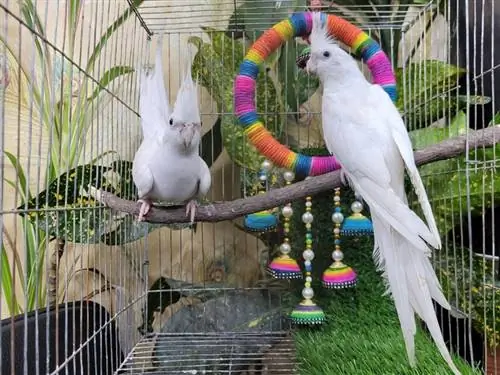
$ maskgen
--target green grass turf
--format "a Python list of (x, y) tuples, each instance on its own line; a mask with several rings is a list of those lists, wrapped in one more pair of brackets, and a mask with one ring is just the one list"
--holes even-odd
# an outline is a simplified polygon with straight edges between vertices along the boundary
[[(329, 320), (322, 326), (315, 329), (298, 329), (295, 335), (300, 363), (300, 375), (342, 374), (347, 375), (417, 375), (452, 374), (428, 334), (420, 330), (416, 338), (417, 367), (413, 369), (409, 367), (399, 322), (392, 301), (387, 297), (382, 297), (383, 287), (380, 281), (380, 277), (374, 268), (371, 256), (372, 244), (370, 240), (367, 245), (355, 248), (348, 246), (345, 250), (347, 260), (359, 272), (359, 282), (355, 293), (351, 290), (330, 292), (322, 290), (317, 284), (315, 288), (318, 292), (317, 303), (323, 308)], [(455, 363), (463, 374), (481, 374), (475, 371), (458, 357), (455, 357)]]
[[(314, 217), (313, 234), (316, 257), (313, 262), (314, 288), (316, 295), (315, 300), (324, 310), (327, 316), (327, 322), (316, 328), (298, 328), (294, 334), (296, 341), (300, 366), (299, 375), (417, 375), (438, 375), (452, 374), (427, 333), (420, 329), (416, 337), (416, 347), (417, 367), (413, 370), (409, 365), (398, 319), (392, 300), (386, 296), (382, 296), (385, 290), (380, 275), (376, 272), (372, 256), (373, 243), (371, 235), (355, 239), (347, 237), (342, 239), (342, 247), (345, 254), (345, 263), (353, 267), (358, 273), (359, 280), (356, 289), (336, 290), (325, 290), (318, 283), (321, 272), (331, 261), (330, 254), (333, 249), (332, 225), (330, 219), (332, 204), (332, 194), (326, 194), (313, 199), (313, 211)], [(304, 233), (300, 218), (304, 205), (303, 201), (294, 203), (295, 219), (292, 225), (291, 237), (295, 255), (299, 256), (303, 249)], [(455, 362), (464, 375), (471, 374), (480, 374), (479, 370), (474, 370), (456, 355)], [(293, 304), (299, 301), (300, 291), (303, 284), (298, 283)], [(349, 213), (347, 204), (343, 211)], [(353, 197), (346, 198), (348, 204)]]

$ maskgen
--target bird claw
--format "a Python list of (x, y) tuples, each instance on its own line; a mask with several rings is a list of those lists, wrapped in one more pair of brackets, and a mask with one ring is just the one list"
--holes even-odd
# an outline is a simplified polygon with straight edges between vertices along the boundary
[(356, 200), (363, 204), (364, 202), (363, 198), (362, 197), (359, 193), (355, 191), (354, 193), (355, 199)]
[(216, 210), (214, 205), (211, 203), (210, 203), (205, 206), (207, 211), (207, 213), (209, 216), (213, 216), (214, 215)]
[(152, 203), (149, 199), (140, 199), (139, 198), (138, 203), (141, 203), (141, 205), (138, 218), (137, 220), (140, 222), (144, 221), (144, 218), (150, 210)]
[(188, 202), (186, 206), (186, 216), (190, 215), (190, 224), (192, 225), (194, 222), (194, 220), (198, 204), (199, 203), (195, 200), (192, 200)]
[(347, 175), (346, 175), (344, 170), (342, 169), (340, 169), (340, 175), (341, 183), (345, 186), (349, 185), (348, 184)]

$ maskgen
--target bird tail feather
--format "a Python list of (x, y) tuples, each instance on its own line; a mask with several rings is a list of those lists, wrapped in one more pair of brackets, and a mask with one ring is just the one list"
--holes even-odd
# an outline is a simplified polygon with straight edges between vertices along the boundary
[(416, 362), (415, 355), (414, 336), (416, 332), (415, 313), (425, 322), (434, 341), (443, 357), (455, 375), (461, 374), (453, 362), (445, 343), (437, 319), (432, 301), (433, 298), (444, 307), (449, 309), (449, 305), (441, 290), (438, 280), (427, 255), (415, 248), (412, 243), (392, 227), (388, 221), (383, 219), (383, 215), (372, 209), (371, 210), (375, 236), (374, 258), (378, 268), (382, 271), (389, 292), (393, 297), (400, 322), (410, 364), (414, 366)]
[(368, 178), (350, 178), (355, 190), (362, 196), (370, 208), (370, 210), (377, 212), (388, 221), (388, 224), (406, 238), (416, 248), (426, 254), (431, 254), (427, 243), (435, 248), (439, 245), (434, 236), (429, 230), (427, 226), (419, 216), (409, 208), (407, 204), (392, 190), (387, 190)]

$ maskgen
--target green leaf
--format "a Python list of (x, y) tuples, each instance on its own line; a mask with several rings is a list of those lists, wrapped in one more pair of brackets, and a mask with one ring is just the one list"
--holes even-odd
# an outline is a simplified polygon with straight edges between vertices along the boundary
[(99, 57), (101, 52), (105, 46), (107, 42), (118, 28), (125, 23), (125, 22), (130, 16), (134, 14), (133, 7), (137, 8), (142, 4), (144, 0), (131, 0), (132, 6), (130, 7), (122, 14), (109, 26), (96, 45), (86, 65), (86, 70), (90, 75), (95, 67), (95, 63)]
[(83, 1), (79, 0), (70, 0), (67, 4), (67, 23), (69, 34), (68, 39), (70, 56), (72, 57), (74, 53), (75, 41), (81, 10), (82, 4), (83, 6)]
[[(467, 128), (467, 120), (464, 112), (460, 110), (449, 126), (445, 128), (429, 127), (412, 131), (409, 134), (415, 149), (421, 149), (440, 142), (452, 137), (466, 134)], [(447, 160), (439, 161), (421, 166), (419, 170), (422, 177), (431, 188), (434, 194), (437, 189), (448, 181), (450, 171), (456, 170), (457, 166), (457, 158)]]
[[(50, 81), (52, 70), (51, 55), (48, 49), (48, 44), (43, 42), (41, 38), (45, 38), (45, 30), (36, 9), (36, 5), (30, 0), (24, 0), (21, 4), (21, 14), (25, 22), (29, 27), (37, 32), (42, 37), (40, 37), (33, 33), (33, 40), (35, 44), (39, 60), (45, 71), (42, 71), (42, 78), (45, 82), (42, 85), (45, 97), (45, 101), (49, 101), (51, 96), (49, 91), (52, 84)], [(25, 74), (26, 77), (33, 91), (36, 102), (41, 110), (48, 111), (48, 108), (44, 108), (41, 98), (42, 97), (37, 89), (41, 85), (33, 77), (32, 75)], [(20, 55), (17, 59), (19, 66), (21, 66)], [(46, 111), (44, 115), (48, 117), (48, 113)], [(3, 42), (7, 45), (6, 41)]]
[(23, 201), (27, 199), (31, 199), (31, 195), (24, 171), (22, 166), (17, 158), (11, 153), (7, 151), (4, 151), (5, 154), (14, 168), (16, 173), (17, 178), (19, 185), (17, 185), (12, 181), (6, 180), (12, 187), (18, 190), (22, 197)]
[(25, 292), (25, 297), (27, 301), (27, 311), (31, 311), (37, 306), (43, 303), (43, 297), (45, 293), (44, 288), (38, 288), (43, 282), (45, 262), (45, 254), (48, 243), (46, 241), (47, 238), (46, 233), (39, 229), (25, 217), (22, 221), (23, 227), (25, 246), (28, 258), (25, 266), (27, 281), (27, 283), (24, 288)]
[[(27, 203), (27, 208), (31, 210), (43, 208), (59, 208), (80, 202), (82, 188), (86, 190), (89, 184), (97, 188), (105, 188), (107, 182), (103, 175), (109, 170), (109, 167), (103, 167), (90, 164), (80, 166), (76, 167), (61, 175), (56, 179), (50, 183), (47, 189), (41, 192), (36, 196), (31, 198)], [(17, 209), (23, 209), (22, 205)]]
[[(45, 32), (41, 21), (36, 10), (36, 6), (34, 4), (31, 0), (23, 0), (21, 7), (21, 12), (24, 21), (30, 28), (34, 30), (38, 33), (43, 37), (45, 37)], [(37, 51), (41, 60), (44, 60), (47, 51), (43, 48), (38, 36), (35, 35), (33, 36)]]
[(137, 189), (133, 181), (132, 171), (133, 163), (129, 161), (123, 160), (116, 160), (111, 165), (111, 170), (119, 175), (119, 181), (117, 185), (114, 189), (116, 195), (123, 199), (132, 200), (138, 200)]
[[(233, 82), (244, 56), (245, 46), (241, 41), (233, 40), (222, 33), (209, 28), (203, 27), (210, 39), (211, 43), (207, 43), (198, 37), (190, 37), (189, 42), (197, 47), (198, 51), (194, 58), (192, 70), (194, 76), (208, 91), (217, 104), (217, 109), (221, 114), (221, 131), (224, 146), (234, 162), (251, 169), (258, 169), (263, 157), (248, 140), (241, 126), (237, 124), (237, 119), (233, 114)], [(280, 135), (282, 124), (282, 120), (279, 114), (283, 112), (274, 84), (267, 74), (261, 72), (257, 79), (257, 93), (256, 97), (257, 109), (263, 120), (268, 130), (276, 136)]]
[(453, 90), (456, 88), (459, 77), (465, 73), (464, 69), (436, 60), (426, 60), (424, 61), (410, 64), (404, 68), (397, 68), (396, 73), (397, 87), (399, 95), (396, 105), (400, 111), (404, 114), (405, 121), (409, 129), (422, 128), (427, 126), (439, 119), (450, 114), (453, 116), (459, 109), (465, 107), (464, 101), (457, 98)]
[[(500, 180), (499, 167), (492, 162), (500, 152), (500, 145), (487, 149), (479, 149), (471, 151), (469, 156), (470, 162), (479, 164), (477, 168), (472, 164), (467, 165), (464, 156), (448, 160), (436, 162), (420, 167), (420, 171), (431, 203), (438, 228), (441, 235), (445, 235), (450, 230), (452, 225), (457, 225), (469, 209), (473, 215), (480, 215), (482, 210), (492, 206), (495, 201), (500, 198)], [(460, 110), (448, 129), (427, 128), (409, 133), (412, 139), (419, 138), (421, 147), (438, 142), (450, 137), (466, 133), (466, 117), (464, 112)], [(417, 201), (413, 200), (413, 209), (420, 209)], [(470, 207), (467, 204), (467, 193), (470, 197)], [(469, 183), (467, 184), (466, 169), (469, 174)]]
[(498, 112), (497, 112), (493, 118), (489, 123), (488, 126), (500, 125), (500, 111)]
[(11, 265), (8, 258), (5, 247), (2, 243), (1, 253), (0, 253), (2, 272), (2, 277), (1, 281), (2, 283), (3, 297), (6, 303), (9, 310), (10, 315), (13, 316), (18, 315), (20, 311), (19, 302), (16, 295), (14, 291), (14, 287), (13, 276), (11, 272)]
[[(98, 189), (106, 189), (115, 192), (103, 174), (110, 168), (88, 164), (71, 169), (69, 172), (63, 174), (49, 184), (48, 188), (32, 198), (27, 202), (28, 214), (21, 213), (21, 217), (26, 215), (29, 221), (51, 236), (78, 243), (96, 242), (103, 231), (110, 214), (107, 210), (103, 210), (97, 206), (95, 200), (83, 194), (83, 190), (87, 190), (90, 184)], [(25, 208), (22, 205), (19, 209)]]
[[(15, 266), (19, 275), (25, 275), (27, 283), (23, 283), (27, 310), (31, 310), (38, 304), (42, 303), (45, 289), (39, 287), (42, 283), (45, 250), (49, 236), (59, 236), (69, 241), (89, 243), (98, 242), (110, 219), (110, 211), (96, 206), (94, 200), (88, 198), (81, 188), (86, 189), (89, 183), (93, 183), (94, 187), (108, 188), (113, 191), (104, 177), (93, 180), (93, 172), (81, 171), (82, 166), (73, 169), (81, 156), (90, 119), (96, 111), (89, 115), (87, 108), (102, 106), (109, 97), (100, 95), (97, 89), (87, 98), (90, 79), (84, 77), (77, 93), (79, 97), (76, 101), (70, 85), (61, 84), (60, 90), (54, 86), (57, 74), (52, 65), (52, 53), (48, 53), (48, 47), (38, 36), (33, 35), (37, 64), (42, 69), (40, 78), (31, 74), (21, 58), (15, 55), (16, 48), (0, 36), (0, 41), (15, 60), (21, 73), (22, 86), (26, 81), (31, 92), (29, 99), (37, 105), (36, 111), (41, 113), (40, 120), (47, 129), (52, 129), (54, 135), (46, 168), (46, 176), (51, 182), (46, 190), (34, 197), (29, 191), (29, 185), (19, 161), (10, 153), (5, 154), (16, 170), (16, 181), (6, 180), (8, 184), (20, 191), (23, 200), (20, 209), (27, 205), (31, 212), (22, 215), (24, 236), (17, 251), (25, 256), (25, 267)], [(105, 46), (114, 33), (134, 12), (130, 7), (112, 24), (100, 38), (89, 59), (87, 73), (91, 74)], [(72, 57), (75, 31), (78, 27), (83, 0), (68, 0), (66, 9), (69, 46), (66, 52)], [(26, 24), (44, 37), (45, 32), (32, 0), (23, 0), (20, 4), (21, 17)], [(101, 89), (121, 75), (130, 73), (134, 69), (120, 66), (112, 68), (100, 76)], [(73, 69), (63, 61), (61, 78), (73, 78)], [(133, 0), (132, 4), (137, 7), (144, 0)], [(19, 257), (19, 253), (14, 253), (14, 263)], [(107, 168), (103, 168), (97, 172), (102, 175)], [(54, 97), (60, 100), (52, 103)], [(18, 309), (24, 309), (25, 303)]]
[[(459, 111), (448, 127), (429, 127), (422, 129), (418, 129), (410, 131), (409, 134), (414, 149), (421, 149), (440, 142), (452, 137), (466, 134), (467, 129), (466, 116), (464, 112)], [(429, 165), (435, 164), (433, 162)]]
[(97, 97), (103, 89), (107, 87), (113, 80), (123, 75), (129, 74), (135, 72), (134, 68), (127, 66), (114, 66), (108, 70), (104, 73), (99, 81), (99, 85), (95, 89), (92, 94), (87, 100), (91, 101)]

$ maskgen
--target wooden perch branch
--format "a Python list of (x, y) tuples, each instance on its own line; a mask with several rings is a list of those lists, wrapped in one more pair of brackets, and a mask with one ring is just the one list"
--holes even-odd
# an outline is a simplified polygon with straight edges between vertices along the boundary
[[(199, 222), (216, 222), (233, 219), (266, 209), (270, 209), (301, 198), (330, 190), (341, 186), (340, 171), (336, 171), (295, 183), (287, 187), (274, 189), (267, 193), (246, 198), (238, 199), (232, 201), (214, 202), (212, 207), (202, 206), (198, 208), (195, 220)], [(415, 152), (416, 165), (422, 165), (436, 161), (450, 159), (466, 152), (466, 140), (469, 139), (469, 149), (480, 147), (491, 147), (500, 141), (500, 125), (477, 131), (470, 131), (468, 137), (464, 136), (454, 137), (437, 144)], [(152, 207), (146, 217), (147, 222), (168, 224), (175, 223), (185, 223), (189, 221), (184, 208), (172, 208)], [(110, 193), (101, 191), (98, 195), (98, 199), (104, 204), (115, 210), (138, 216), (140, 204), (122, 199)]]

